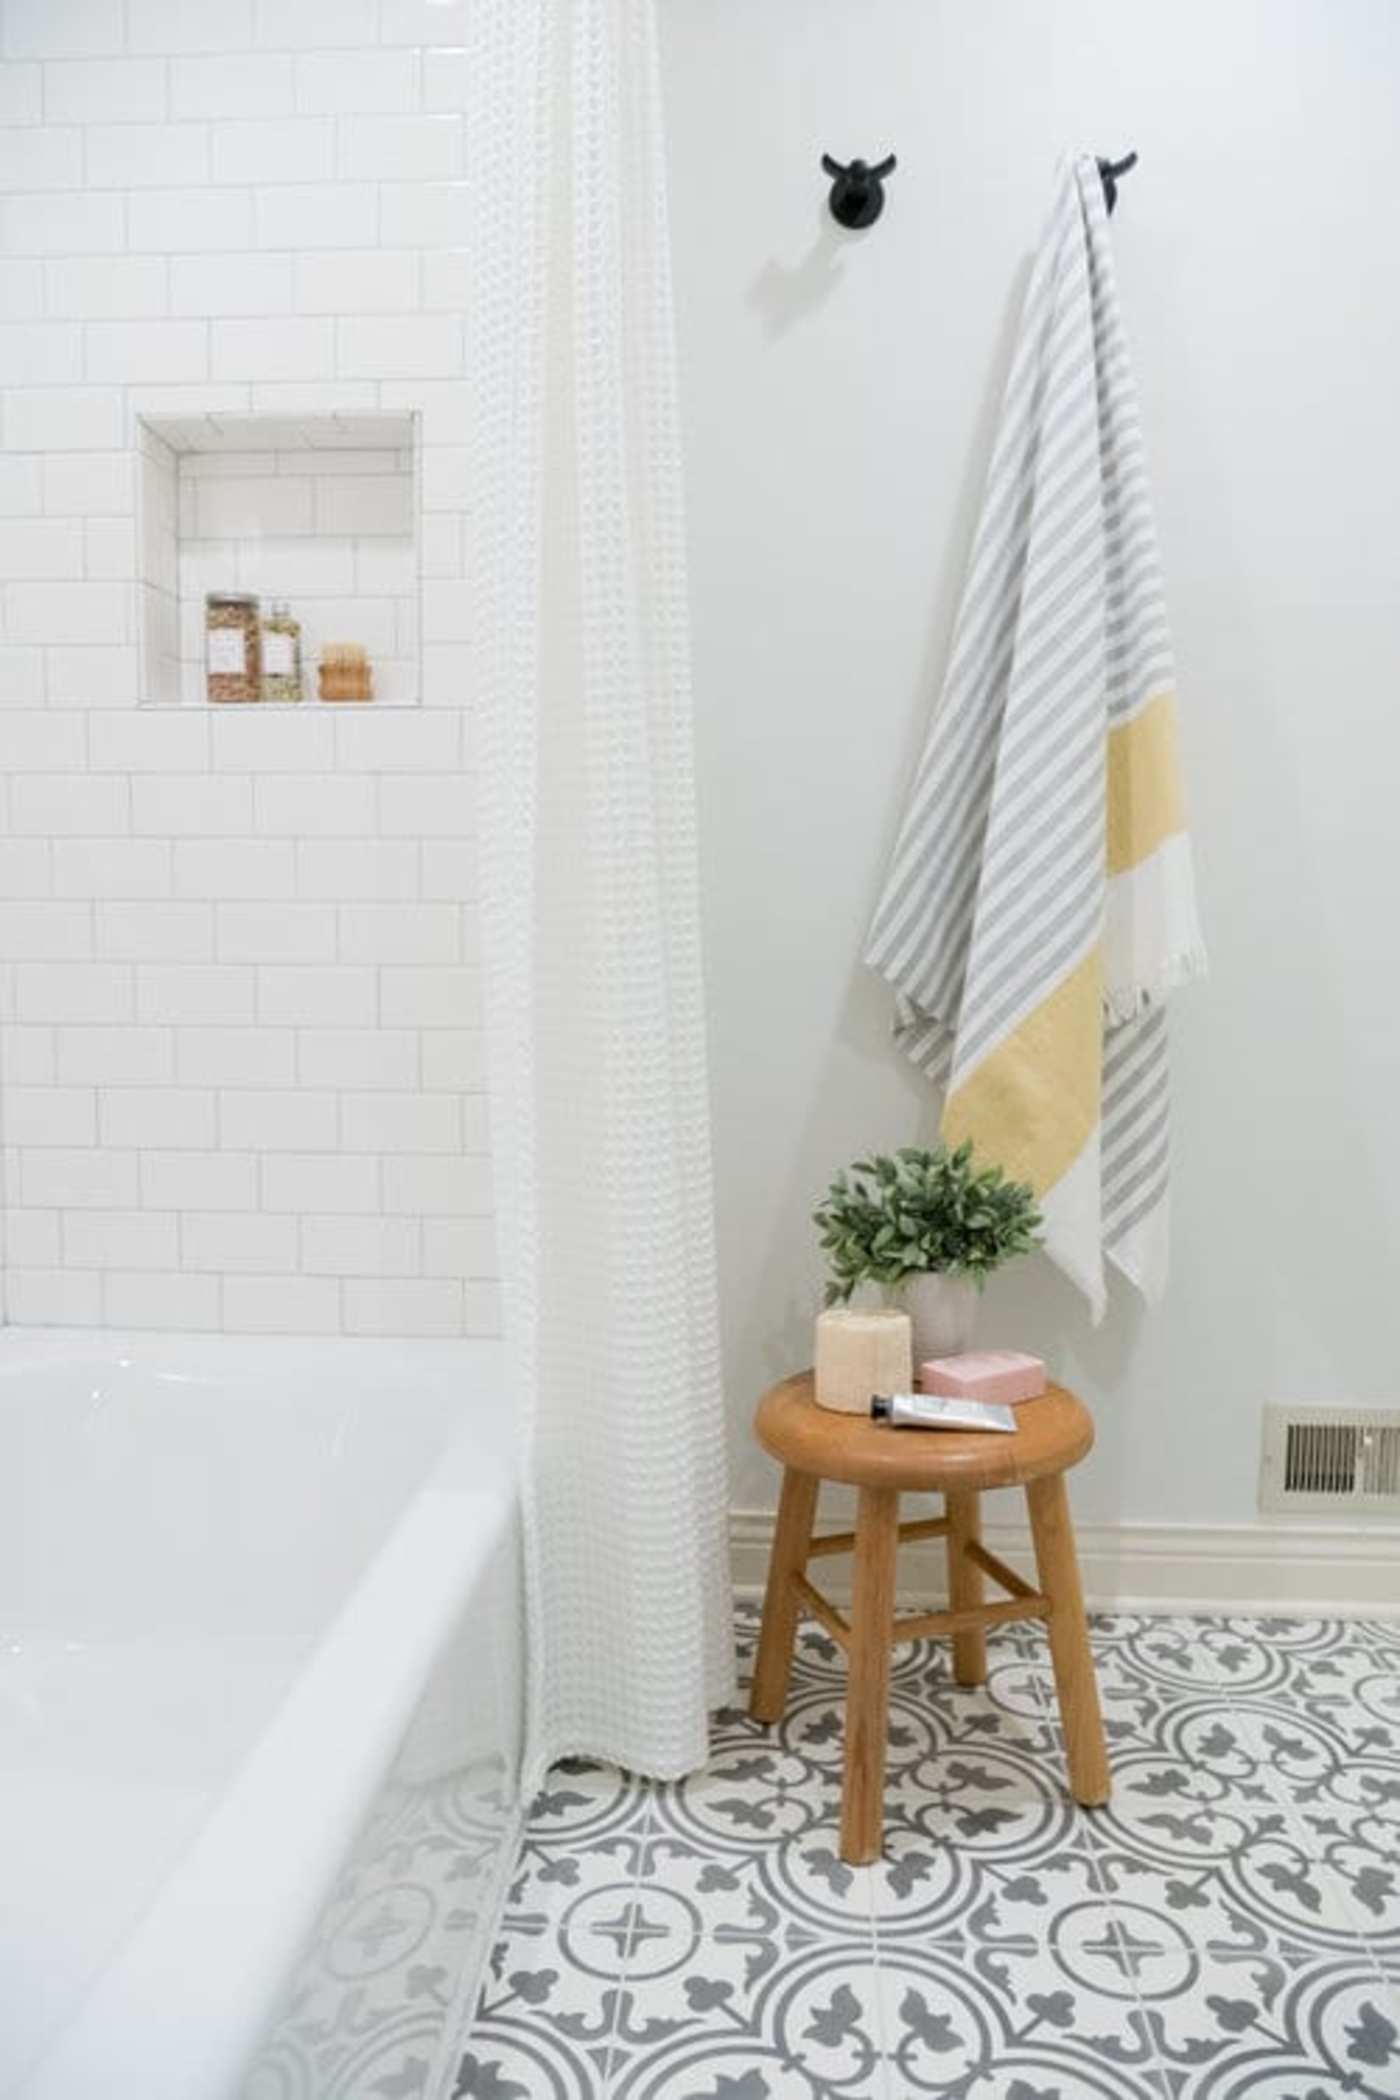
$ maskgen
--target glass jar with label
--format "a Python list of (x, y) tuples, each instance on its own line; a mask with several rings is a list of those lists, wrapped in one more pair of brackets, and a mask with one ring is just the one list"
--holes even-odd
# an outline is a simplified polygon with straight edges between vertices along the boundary
[(206, 595), (206, 685), (209, 702), (257, 702), (261, 696), (261, 659), (258, 597), (250, 594), (210, 593)]
[(270, 615), (262, 623), (261, 650), (262, 685), (261, 696), (264, 702), (300, 702), (304, 697), (302, 671), (300, 623), (291, 614), (287, 601), (274, 601)]

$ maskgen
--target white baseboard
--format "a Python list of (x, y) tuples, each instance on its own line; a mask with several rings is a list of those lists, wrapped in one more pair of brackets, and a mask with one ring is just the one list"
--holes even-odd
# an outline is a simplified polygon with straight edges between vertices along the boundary
[[(1146, 1524), (1078, 1525), (1076, 1531), (1085, 1594), (1091, 1608), (1160, 1614), (1212, 1612), (1400, 1618), (1400, 1525), (1368, 1527), (1262, 1523), (1238, 1526)], [(769, 1511), (734, 1511), (729, 1518), (733, 1583), (741, 1593), (761, 1593), (773, 1534), (774, 1514)], [(901, 1600), (938, 1598), (944, 1587), (942, 1547), (934, 1541), (906, 1546), (899, 1559)], [(1034, 1565), (1025, 1527), (988, 1524), (984, 1535), (989, 1549), (1030, 1573)], [(821, 1586), (839, 1598), (848, 1593), (848, 1561), (838, 1555), (821, 1570)]]

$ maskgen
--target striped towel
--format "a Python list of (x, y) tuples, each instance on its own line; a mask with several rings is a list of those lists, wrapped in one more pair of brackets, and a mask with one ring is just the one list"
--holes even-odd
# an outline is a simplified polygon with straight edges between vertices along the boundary
[(900, 831), (866, 953), (897, 993), (895, 1031), (908, 1053), (945, 1092), (942, 1132), (1035, 1187), (1046, 1219), (1046, 1250), (1103, 1314), (1105, 1254), (1151, 1299), (1166, 1278), (1169, 1168), (1168, 1043), (1163, 996), (1205, 967), (1176, 759), (1172, 658), (1133, 387), (1116, 296), (1101, 181), (1092, 157), (1066, 164), (1031, 276), (943, 694)]

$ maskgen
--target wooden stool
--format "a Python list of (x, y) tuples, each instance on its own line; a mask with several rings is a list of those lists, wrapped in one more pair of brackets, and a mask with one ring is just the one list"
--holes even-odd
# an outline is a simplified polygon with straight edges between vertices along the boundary
[[(901, 1641), (951, 1634), (956, 1682), (970, 1686), (986, 1679), (985, 1627), (1019, 1619), (1045, 1620), (1065, 1737), (1071, 1790), (1082, 1806), (1101, 1806), (1110, 1796), (1110, 1775), (1063, 1474), (1087, 1454), (1093, 1443), (1092, 1419), (1076, 1396), (1059, 1386), (1018, 1407), (1015, 1435), (898, 1429), (816, 1406), (809, 1372), (772, 1387), (759, 1404), (754, 1428), (760, 1444), (785, 1468), (749, 1710), (762, 1723), (777, 1722), (784, 1710), (798, 1617), (805, 1608), (848, 1653), (848, 1673), (840, 1851), (847, 1863), (867, 1863), (880, 1855), (891, 1647)], [(1034, 1589), (980, 1543), (980, 1497), (982, 1490), (1025, 1485), (1041, 1588)], [(895, 1551), (900, 1542), (939, 1536), (947, 1539), (950, 1610), (895, 1616)], [(808, 1560), (854, 1550), (852, 1615), (848, 1623), (806, 1577)], [(836, 1536), (811, 1536), (821, 1481), (853, 1483), (859, 1490), (856, 1530)], [(934, 1492), (944, 1496), (944, 1517), (900, 1524), (900, 1492)], [(988, 1575), (1008, 1593), (1009, 1602), (984, 1603), (982, 1579)]]

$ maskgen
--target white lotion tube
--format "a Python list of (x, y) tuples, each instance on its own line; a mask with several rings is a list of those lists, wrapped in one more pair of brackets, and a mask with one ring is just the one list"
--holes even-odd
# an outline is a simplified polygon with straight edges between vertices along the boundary
[(870, 1402), (870, 1413), (873, 1420), (895, 1427), (988, 1431), (1015, 1434), (1016, 1422), (1013, 1410), (1008, 1406), (952, 1396), (906, 1392), (874, 1394)]

